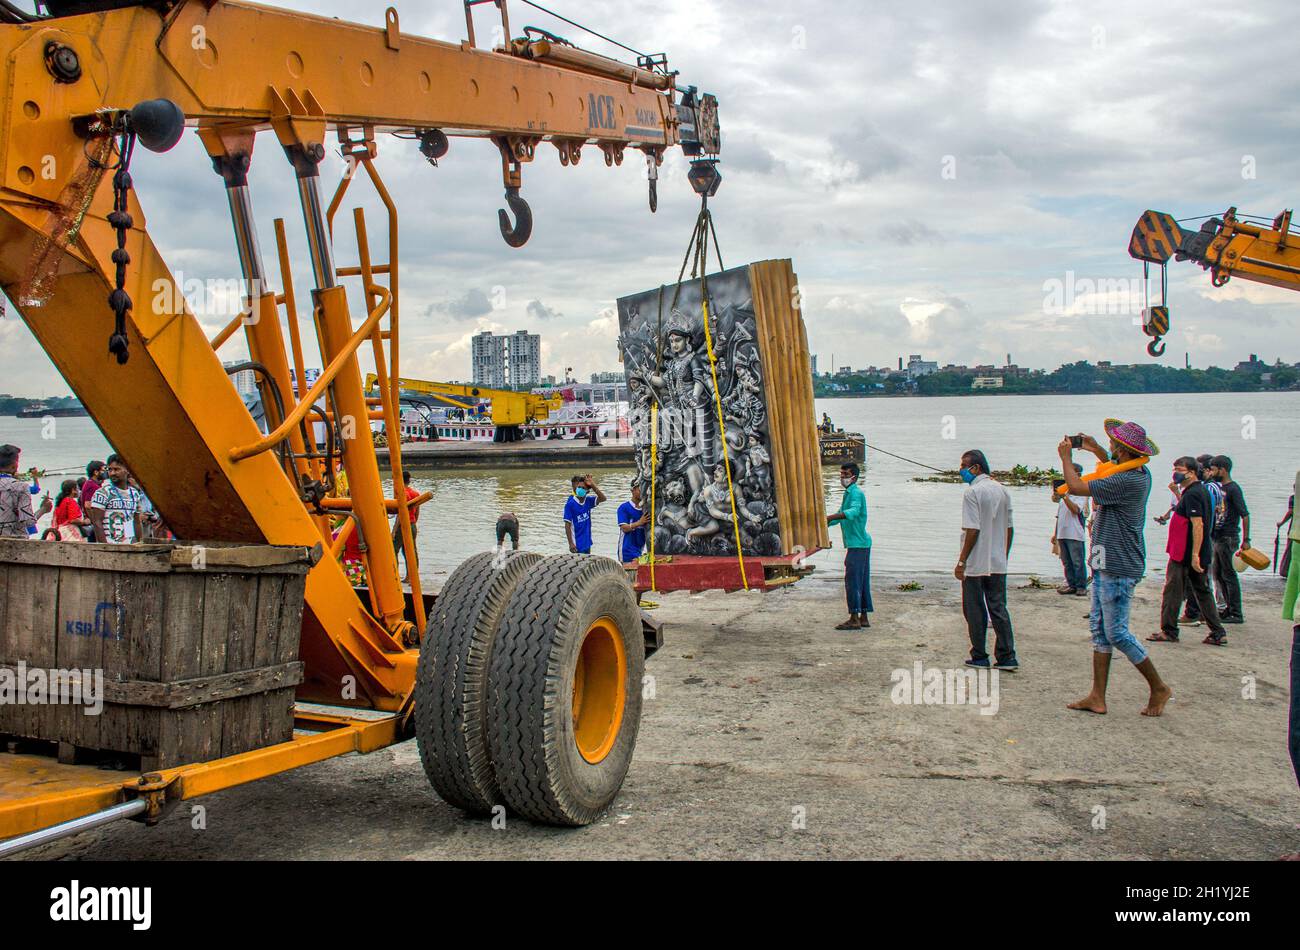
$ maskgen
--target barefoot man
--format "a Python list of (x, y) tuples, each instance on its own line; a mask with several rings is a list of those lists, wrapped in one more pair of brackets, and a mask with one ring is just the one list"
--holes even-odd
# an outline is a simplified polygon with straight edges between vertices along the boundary
[(1133, 464), (1139, 457), (1157, 455), (1158, 449), (1139, 424), (1108, 418), (1103, 425), (1109, 438), (1109, 452), (1088, 435), (1073, 437), (1085, 449), (1119, 469), (1106, 477), (1085, 482), (1073, 466), (1071, 437), (1066, 437), (1058, 446), (1068, 493), (1079, 496), (1090, 496), (1096, 509), (1090, 561), (1094, 571), (1090, 620), (1093, 648), (1093, 682), (1090, 694), (1067, 708), (1103, 714), (1107, 711), (1105, 699), (1112, 652), (1119, 649), (1136, 667), (1149, 684), (1150, 696), (1142, 715), (1160, 716), (1173, 692), (1161, 678), (1147, 652), (1129, 630), (1129, 612), (1134, 591), (1145, 570), (1144, 521), (1153, 478), (1146, 466)]

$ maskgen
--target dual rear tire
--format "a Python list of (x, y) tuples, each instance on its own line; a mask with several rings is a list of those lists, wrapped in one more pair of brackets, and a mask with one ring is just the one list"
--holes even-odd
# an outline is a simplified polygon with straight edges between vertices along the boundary
[(555, 825), (582, 826), (599, 818), (617, 794), (630, 765), (640, 721), (644, 652), (639, 610), (621, 566), (607, 558), (571, 555), (542, 558), (535, 554), (486, 552), (469, 559), (455, 571), (437, 600), (422, 647), (415, 696), (416, 733), (422, 761), (433, 788), (448, 802), (477, 815), (502, 805), (531, 820)]

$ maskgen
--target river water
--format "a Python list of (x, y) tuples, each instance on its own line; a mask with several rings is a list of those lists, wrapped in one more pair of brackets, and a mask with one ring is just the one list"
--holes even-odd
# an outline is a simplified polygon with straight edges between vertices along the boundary
[[(1148, 514), (1159, 514), (1166, 508), (1169, 469), (1176, 456), (1206, 452), (1229, 455), (1254, 517), (1253, 545), (1272, 556), (1276, 520), (1282, 517), (1300, 461), (1300, 392), (1260, 394), (912, 397), (817, 400), (817, 413), (828, 412), (839, 427), (864, 433), (873, 446), (945, 469), (956, 469), (963, 449), (982, 448), (996, 470), (1018, 465), (1057, 466), (1056, 445), (1064, 433), (1088, 432), (1104, 443), (1102, 419), (1111, 416), (1140, 421), (1162, 450), (1152, 467), (1155, 483)], [(466, 556), (494, 544), (493, 528), (499, 513), (512, 510), (520, 519), (523, 547), (545, 553), (567, 551), (561, 514), (572, 472), (564, 466), (504, 469), (459, 469), (413, 474), (415, 488), (434, 492), (420, 519), (421, 574), (438, 582)], [(956, 559), (962, 485), (914, 482), (925, 469), (871, 450), (864, 475), (875, 574), (902, 577), (949, 571)], [(0, 442), (12, 442), (24, 448), (22, 466), (56, 470), (80, 466), (111, 451), (90, 418), (58, 419), (51, 428), (41, 420), (0, 419)], [(1056, 509), (1045, 488), (1012, 488), (1016, 535), (1010, 571), (1056, 578), (1061, 570), (1049, 547)], [(594, 516), (594, 552), (612, 555), (616, 548), (615, 508), (626, 496), (632, 473), (631, 468), (596, 470), (594, 476), (611, 501)], [(1148, 522), (1149, 567), (1163, 567), (1164, 530)], [(840, 572), (839, 530), (831, 530), (836, 549), (814, 556), (819, 571)], [(827, 468), (821, 473), (829, 510), (838, 507), (838, 471)], [(1087, 470), (1093, 466), (1092, 456), (1075, 453)], [(57, 492), (57, 477), (46, 486)]]

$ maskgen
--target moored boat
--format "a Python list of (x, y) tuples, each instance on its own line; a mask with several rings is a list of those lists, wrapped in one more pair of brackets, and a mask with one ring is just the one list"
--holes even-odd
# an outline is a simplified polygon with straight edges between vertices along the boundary
[(842, 464), (846, 462), (864, 463), (866, 458), (866, 446), (864, 434), (839, 430), (830, 432), (820, 431), (819, 436), (821, 462), (823, 466)]

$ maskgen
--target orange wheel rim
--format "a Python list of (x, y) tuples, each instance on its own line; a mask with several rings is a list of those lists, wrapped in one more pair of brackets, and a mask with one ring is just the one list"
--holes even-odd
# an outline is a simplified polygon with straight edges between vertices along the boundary
[(607, 615), (593, 622), (585, 633), (575, 666), (572, 708), (575, 742), (583, 760), (596, 765), (605, 759), (612, 749), (620, 730), (626, 703), (626, 656), (622, 637), (615, 622)]

